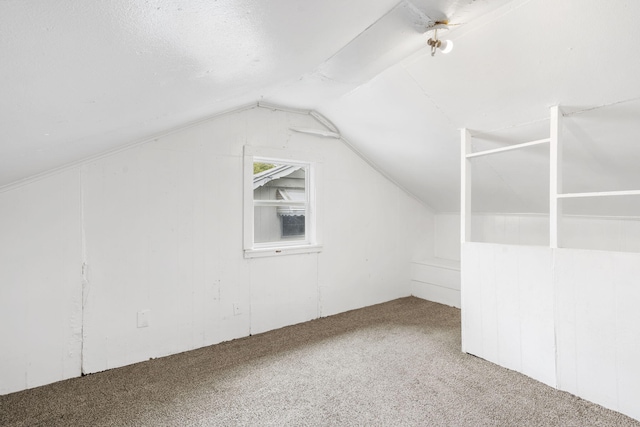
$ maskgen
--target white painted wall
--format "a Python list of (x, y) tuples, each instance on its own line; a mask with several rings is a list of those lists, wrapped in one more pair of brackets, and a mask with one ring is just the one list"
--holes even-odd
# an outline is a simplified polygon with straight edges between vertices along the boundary
[(463, 248), (462, 281), (462, 326), (463, 350), (534, 378), (640, 420), (640, 344), (638, 340), (640, 316), (637, 306), (640, 296), (637, 279), (640, 275), (640, 254), (571, 249), (553, 249), (542, 247), (479, 243), (464, 243)]
[[(79, 375), (81, 370), (90, 373), (183, 351), (409, 295), (410, 291), (409, 261), (433, 256), (433, 213), (381, 175), (340, 141), (292, 132), (289, 127), (321, 127), (308, 115), (255, 108), (213, 119), (0, 194), (0, 282), (0, 326), (3, 338), (0, 372), (2, 394)], [(243, 258), (242, 173), (244, 144), (302, 153), (323, 162), (318, 195), (323, 249), (321, 253), (247, 259)], [(82, 309), (82, 229), (84, 235), (87, 270)], [(149, 309), (149, 327), (137, 328), (137, 312)]]
[(433, 258), (416, 261), (411, 262), (411, 291), (412, 295), (431, 301), (459, 308), (461, 307), (460, 284), (460, 262), (458, 261), (439, 258)]
[(404, 289), (400, 283), (410, 283), (409, 261), (433, 256), (433, 215), (418, 201), (406, 195), (347, 150), (339, 145), (340, 149), (327, 151), (323, 169), (324, 177), (323, 196), (325, 209), (323, 213), (323, 244), (325, 249), (318, 257), (319, 268), (320, 310), (323, 316), (338, 313), (358, 306), (375, 304), (380, 301), (396, 298), (404, 292), (409, 295), (409, 288)]
[[(549, 218), (541, 215), (492, 214), (474, 214), (472, 218), (472, 241), (477, 242), (521, 245), (548, 246), (549, 240)], [(460, 215), (456, 213), (438, 213), (435, 219), (435, 256), (447, 259), (460, 260)]]
[(436, 257), (445, 259), (461, 261), (460, 214), (438, 213), (434, 219), (434, 253)]
[(80, 375), (82, 325), (80, 196), (78, 170), (71, 170), (0, 194), (0, 394), (30, 388)]
[[(625, 217), (581, 216), (564, 216), (561, 225), (561, 246), (567, 248), (627, 252), (640, 252), (640, 218)], [(532, 214), (474, 214), (472, 221), (472, 241), (477, 242), (522, 245), (549, 246), (549, 221), (547, 216)], [(455, 213), (443, 213), (435, 215), (435, 245), (434, 252), (437, 257), (456, 260), (460, 260), (460, 215)]]

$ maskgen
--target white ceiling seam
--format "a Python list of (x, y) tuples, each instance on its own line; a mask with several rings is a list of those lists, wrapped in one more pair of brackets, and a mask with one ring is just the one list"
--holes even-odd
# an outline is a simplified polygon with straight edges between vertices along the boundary
[(425, 46), (424, 34), (435, 21), (423, 13), (412, 3), (406, 0), (402, 0), (392, 9), (373, 23), (333, 55), (321, 64), (316, 73), (335, 82), (350, 84), (360, 84), (369, 80), (407, 56)]
[(326, 117), (322, 115), (322, 114), (315, 110), (310, 110), (309, 114), (322, 124), (335, 133), (340, 134), (340, 132), (338, 128)]
[(598, 110), (604, 108), (615, 106), (628, 103), (632, 103), (640, 100), (640, 96), (635, 97), (614, 102), (595, 106), (586, 108), (573, 109), (569, 106), (565, 106), (563, 110), (563, 117), (569, 117)]
[(115, 155), (122, 152), (157, 140), (219, 118), (229, 115), (256, 108), (262, 108), (274, 111), (279, 111), (310, 116), (327, 130), (322, 130), (307, 128), (291, 128), (292, 131), (305, 133), (337, 139), (342, 139), (339, 131), (331, 121), (318, 112), (311, 110), (307, 110), (271, 104), (259, 101), (229, 109), (165, 131), (142, 139), (121, 145), (117, 148), (78, 160), (8, 184), (0, 186), (0, 193), (12, 190), (28, 184), (88, 163), (107, 157)]
[[(447, 120), (451, 125), (451, 126), (455, 128), (454, 121), (449, 116), (436, 102), (433, 98), (431, 98), (427, 92), (420, 84), (404, 65), (401, 66), (404, 72), (415, 84), (416, 86), (428, 100), (432, 104), (434, 108), (438, 110)], [(459, 131), (462, 128), (458, 128)]]
[(290, 130), (299, 133), (335, 139), (340, 139), (340, 134), (335, 132), (317, 129), (312, 128), (298, 127), (291, 127)]
[(486, 26), (490, 26), (494, 21), (499, 20), (507, 16), (514, 11), (533, 0), (511, 0), (507, 2), (504, 2), (495, 9), (485, 14), (478, 17), (473, 21), (473, 25), (465, 25), (469, 22), (461, 23), (454, 23), (454, 25), (450, 27), (451, 31), (448, 33), (448, 37), (455, 41), (456, 40), (460, 40), (476, 31), (480, 30)]
[[(493, 129), (483, 130), (467, 129), (473, 137), (484, 137), (493, 138), (493, 140), (500, 142), (500, 138), (496, 138), (496, 134), (523, 127), (528, 126), (549, 122), (549, 117), (547, 116), (525, 122), (514, 124), (510, 124), (504, 127), (497, 128)], [(559, 107), (564, 117), (566, 115), (562, 109), (562, 106)], [(513, 140), (509, 142), (514, 143)]]
[[(277, 104), (267, 102), (260, 100), (262, 101), (258, 101), (257, 106), (259, 107), (276, 111), (280, 111), (303, 115), (307, 115), (311, 116), (314, 120), (326, 128), (329, 133), (337, 135), (340, 137), (340, 131), (330, 120), (320, 113), (314, 110), (310, 109), (305, 109), (285, 106)], [(331, 137), (335, 137), (332, 134)]]
[(262, 108), (269, 109), (275, 111), (279, 111), (297, 114), (304, 115), (309, 115), (311, 110), (300, 108), (287, 106), (279, 104), (272, 103), (262, 100), (257, 101), (257, 106)]
[(425, 33), (437, 20), (428, 16), (413, 1), (402, 0), (336, 52), (321, 63), (313, 70), (269, 95), (268, 99), (272, 99), (277, 103), (292, 105), (300, 101), (299, 93), (304, 93), (307, 103), (309, 103), (318, 111), (318, 106), (327, 101), (346, 96), (387, 69), (427, 46)]

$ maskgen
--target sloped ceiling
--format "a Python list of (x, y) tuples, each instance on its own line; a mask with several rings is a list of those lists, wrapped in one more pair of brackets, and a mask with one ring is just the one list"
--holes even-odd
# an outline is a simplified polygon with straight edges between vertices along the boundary
[[(476, 144), (491, 147), (547, 136), (548, 107), (559, 103), (565, 113), (567, 142), (565, 184), (573, 191), (640, 189), (640, 125), (640, 28), (635, 22), (640, 13), (640, 2), (619, 0), (608, 2), (592, 0), (350, 0), (299, 1), (295, 0), (114, 0), (106, 2), (73, 0), (3, 0), (0, 7), (0, 187), (242, 105), (258, 101), (319, 111), (337, 125), (346, 140), (393, 180), (439, 212), (459, 209), (459, 129), (465, 127), (484, 134)], [(546, 161), (544, 151), (484, 159), (475, 166), (478, 179), (476, 209), (536, 212), (546, 210)], [(445, 18), (455, 25), (443, 36), (454, 41), (453, 53), (431, 57), (423, 34), (434, 22)]]

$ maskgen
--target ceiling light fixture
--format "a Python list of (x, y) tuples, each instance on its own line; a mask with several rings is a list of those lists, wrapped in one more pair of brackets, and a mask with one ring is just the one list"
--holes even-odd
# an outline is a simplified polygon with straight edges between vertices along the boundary
[(453, 42), (450, 40), (439, 40), (437, 35), (438, 29), (444, 30), (448, 30), (448, 25), (444, 22), (435, 22), (435, 25), (430, 28), (430, 30), (434, 30), (433, 38), (428, 38), (427, 43), (431, 48), (431, 56), (435, 55), (437, 49), (440, 49), (445, 54), (450, 52), (453, 48)]

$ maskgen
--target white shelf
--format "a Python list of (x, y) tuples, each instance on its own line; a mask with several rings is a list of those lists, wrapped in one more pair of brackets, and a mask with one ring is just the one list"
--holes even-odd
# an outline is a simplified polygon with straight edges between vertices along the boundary
[(640, 190), (627, 190), (625, 191), (620, 191), (598, 192), (571, 193), (558, 194), (557, 197), (560, 198), (578, 198), (597, 197), (620, 196), (636, 195), (640, 195)]
[(523, 148), (533, 146), (549, 143), (550, 138), (545, 138), (539, 140), (518, 144), (500, 148), (470, 153), (465, 155), (467, 159), (472, 158), (500, 153), (504, 152)]

